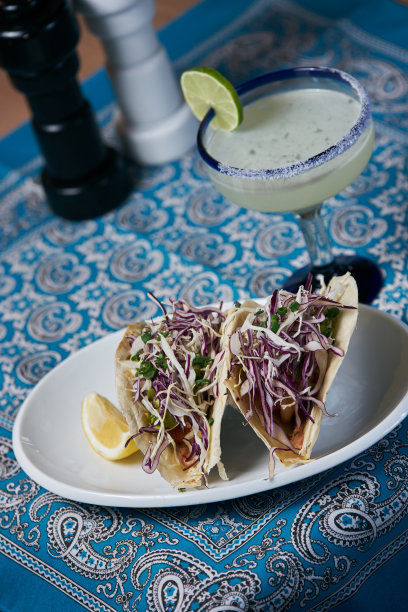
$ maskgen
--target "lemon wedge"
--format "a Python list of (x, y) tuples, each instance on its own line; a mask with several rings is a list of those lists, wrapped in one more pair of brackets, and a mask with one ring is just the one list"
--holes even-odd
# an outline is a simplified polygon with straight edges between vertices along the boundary
[(127, 457), (136, 452), (138, 448), (132, 439), (126, 447), (125, 445), (130, 436), (128, 426), (125, 419), (118, 409), (106, 398), (94, 392), (85, 396), (82, 402), (81, 409), (81, 422), (82, 428), (87, 439), (94, 451), (104, 458), (113, 461), (119, 460)]

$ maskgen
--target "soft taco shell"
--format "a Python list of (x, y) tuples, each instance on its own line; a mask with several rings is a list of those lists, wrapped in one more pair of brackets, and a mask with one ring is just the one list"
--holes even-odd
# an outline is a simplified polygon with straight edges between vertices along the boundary
[[(130, 343), (129, 337), (138, 337), (145, 326), (145, 322), (137, 322), (128, 326), (117, 349), (115, 357), (115, 371), (116, 389), (119, 406), (127, 422), (131, 435), (135, 434), (145, 425), (144, 416), (145, 409), (140, 401), (134, 402), (134, 395), (132, 384), (134, 379), (135, 363), (129, 359)], [(226, 377), (226, 366), (221, 364), (218, 375), (218, 388), (219, 392), (211, 408), (208, 416), (213, 418), (213, 423), (210, 429), (208, 451), (203, 465), (204, 473), (208, 474), (213, 467), (220, 462), (221, 453), (220, 442), (220, 431), (222, 418), (227, 398), (227, 392), (223, 382)], [(193, 466), (185, 471), (177, 461), (174, 448), (171, 444), (163, 451), (157, 468), (162, 477), (166, 480), (175, 488), (192, 488), (202, 485), (202, 472), (199, 466)], [(154, 438), (154, 434), (144, 433), (137, 437), (135, 441), (140, 450), (145, 453), (149, 446), (149, 442)], [(224, 473), (221, 464), (219, 473)]]
[[(357, 321), (358, 313), (358, 291), (356, 283), (353, 277), (348, 273), (340, 277), (334, 277), (322, 292), (326, 296), (344, 305), (354, 307), (350, 309), (341, 309), (338, 316), (335, 330), (336, 344), (345, 354), (341, 357), (329, 352), (327, 367), (323, 382), (316, 397), (324, 402), (338, 370), (344, 358)], [(314, 421), (306, 420), (303, 427), (303, 442), (298, 454), (291, 451), (284, 451), (276, 450), (275, 454), (283, 465), (286, 466), (309, 461), (313, 447), (318, 437), (324, 413), (315, 405), (310, 413)], [(229, 338), (237, 328), (241, 327), (249, 312), (253, 312), (261, 306), (253, 301), (247, 301), (240, 308), (230, 314), (226, 326), (225, 333)], [(247, 396), (240, 396), (238, 376), (230, 376), (225, 382), (234, 404), (244, 416), (248, 412), (249, 404)], [(276, 448), (277, 442), (268, 435), (260, 418), (255, 413), (248, 421), (256, 433), (263, 441), (269, 449)], [(230, 366), (230, 357), (227, 365)]]

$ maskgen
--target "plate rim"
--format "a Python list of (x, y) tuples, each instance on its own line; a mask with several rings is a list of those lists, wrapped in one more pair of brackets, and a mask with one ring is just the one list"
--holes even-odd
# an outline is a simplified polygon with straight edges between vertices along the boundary
[[(348, 444), (307, 464), (294, 466), (276, 473), (273, 479), (268, 479), (266, 460), (265, 477), (245, 482), (228, 481), (225, 485), (207, 488), (191, 489), (181, 493), (170, 488), (168, 493), (148, 493), (144, 495), (124, 492), (105, 492), (91, 487), (75, 486), (65, 483), (46, 473), (33, 462), (25, 452), (21, 432), (29, 405), (47, 382), (51, 376), (55, 376), (55, 371), (65, 366), (68, 360), (74, 360), (80, 352), (91, 351), (96, 343), (112, 342), (115, 336), (121, 338), (126, 327), (107, 334), (76, 351), (64, 359), (47, 373), (30, 391), (18, 410), (12, 432), (12, 446), (17, 461), (24, 472), (43, 488), (64, 498), (78, 502), (109, 506), (141, 508), (156, 508), (182, 506), (219, 502), (260, 493), (294, 483), (332, 468), (356, 456), (384, 437), (393, 429), (404, 420), (408, 413), (408, 390), (391, 412), (375, 426)], [(360, 313), (366, 311), (389, 320), (401, 327), (408, 339), (408, 326), (394, 315), (372, 306), (359, 304)], [(290, 471), (291, 479), (284, 478)], [(256, 298), (260, 301), (266, 298)], [(246, 491), (241, 491), (244, 485)]]

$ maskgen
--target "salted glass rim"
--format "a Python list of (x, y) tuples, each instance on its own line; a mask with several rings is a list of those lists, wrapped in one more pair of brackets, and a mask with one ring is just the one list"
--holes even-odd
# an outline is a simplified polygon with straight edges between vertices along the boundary
[(199, 125), (197, 137), (197, 145), (200, 155), (207, 165), (222, 174), (248, 179), (255, 179), (274, 180), (299, 175), (330, 161), (354, 145), (371, 123), (371, 107), (368, 94), (364, 86), (353, 76), (341, 70), (328, 67), (297, 67), (268, 73), (254, 78), (240, 85), (236, 89), (238, 96), (242, 95), (264, 85), (275, 82), (307, 77), (313, 78), (318, 77), (339, 81), (349, 86), (357, 96), (361, 106), (359, 115), (350, 130), (338, 141), (323, 151), (305, 160), (271, 169), (245, 169), (232, 166), (221, 162), (209, 154), (204, 143), (204, 136), (214, 115), (214, 110), (210, 109)]

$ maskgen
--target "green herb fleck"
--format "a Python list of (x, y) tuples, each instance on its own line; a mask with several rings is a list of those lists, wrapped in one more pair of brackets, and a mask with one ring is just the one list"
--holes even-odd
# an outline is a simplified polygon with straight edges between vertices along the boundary
[(326, 317), (329, 319), (332, 319), (336, 317), (339, 313), (339, 309), (336, 307), (332, 307), (328, 309), (326, 313)]
[(210, 357), (199, 354), (196, 354), (196, 355), (193, 359), (192, 365), (195, 367), (205, 368), (211, 361), (212, 364), (213, 360)]
[(141, 356), (141, 352), (139, 350), (139, 352), (135, 354), (132, 357), (131, 355), (131, 360), (134, 361), (139, 361)]
[(201, 379), (196, 379), (196, 380), (195, 384), (196, 388), (210, 383), (210, 380), (208, 379), (203, 378)]
[(155, 360), (155, 364), (157, 367), (162, 369), (165, 370), (167, 369), (167, 360), (165, 355), (161, 351), (161, 354), (160, 352)]
[(279, 329), (280, 325), (278, 321), (273, 321), (270, 328), (273, 333), (277, 333), (277, 332)]
[(180, 492), (185, 492), (186, 490), (187, 489), (183, 487), (179, 487), (178, 490)]
[(155, 366), (149, 361), (142, 361), (142, 362), (137, 373), (147, 380), (149, 380), (153, 379), (157, 372), (157, 370)]
[(290, 305), (289, 307), (292, 312), (294, 312), (298, 310), (300, 305), (297, 301), (293, 301)]
[(279, 316), (283, 316), (283, 315), (287, 314), (288, 310), (286, 307), (281, 307), (277, 309), (277, 313)]
[(214, 422), (214, 420), (211, 416), (208, 420), (208, 424), (211, 426)]
[(142, 342), (146, 344), (152, 337), (152, 333), (150, 328), (145, 328), (144, 332), (141, 335)]

